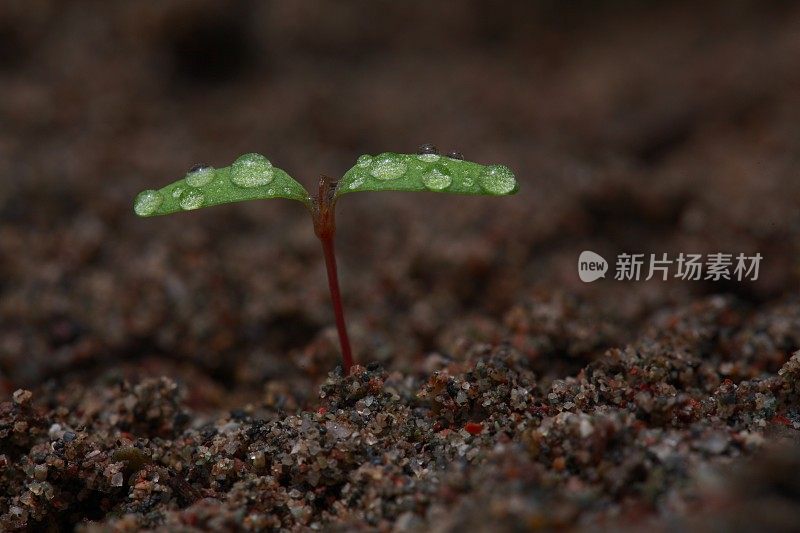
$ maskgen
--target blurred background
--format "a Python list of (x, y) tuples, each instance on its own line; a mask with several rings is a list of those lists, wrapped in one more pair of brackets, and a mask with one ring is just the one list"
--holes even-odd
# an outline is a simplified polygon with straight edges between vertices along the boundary
[[(130, 206), (136, 192), (178, 180), (196, 162), (225, 167), (243, 152), (259, 151), (310, 188), (321, 174), (342, 175), (361, 153), (410, 152), (423, 142), (462, 152), (472, 161), (506, 164), (516, 171), (522, 192), (511, 198), (464, 198), (446, 195), (368, 194), (347, 196), (339, 203), (338, 248), (345, 303), (357, 357), (406, 371), (425, 370), (432, 357), (457, 358), (468, 342), (510, 342), (551, 376), (571, 375), (607, 348), (634, 338), (643, 319), (664, 308), (718, 293), (731, 293), (742, 308), (755, 308), (794, 298), (798, 274), (800, 119), (800, 10), (796, 2), (480, 2), (287, 2), (172, 0), (158, 2), (10, 0), (0, 4), (0, 388), (4, 393), (45, 383), (87, 382), (117, 374), (165, 374), (191, 384), (190, 405), (198, 409), (230, 406), (279, 393), (299, 380), (318, 380), (339, 361), (322, 259), (308, 216), (298, 204), (276, 201), (233, 205), (158, 219), (136, 219)], [(621, 252), (759, 252), (765, 257), (757, 283), (655, 282), (579, 282), (574, 264), (584, 248), (612, 257)]]

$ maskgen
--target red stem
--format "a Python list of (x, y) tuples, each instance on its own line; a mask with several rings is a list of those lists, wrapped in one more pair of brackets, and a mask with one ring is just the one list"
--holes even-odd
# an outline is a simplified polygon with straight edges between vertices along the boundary
[(326, 237), (320, 237), (324, 254), (329, 286), (342, 353), (344, 374), (348, 376), (353, 363), (351, 348), (345, 322), (344, 311), (339, 287), (334, 245), (333, 234)]
[(348, 375), (353, 364), (353, 358), (346, 326), (342, 301), (339, 287), (334, 245), (335, 227), (335, 197), (336, 181), (324, 176), (320, 179), (318, 195), (313, 199), (312, 210), (315, 232), (322, 244), (324, 255), (329, 287), (342, 354), (344, 375)]

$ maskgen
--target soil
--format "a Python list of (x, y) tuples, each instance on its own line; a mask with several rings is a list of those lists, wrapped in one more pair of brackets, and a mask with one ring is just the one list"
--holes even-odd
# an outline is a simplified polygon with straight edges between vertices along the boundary
[[(0, 511), (0, 531), (354, 530), (411, 531), (566, 529), (793, 530), (800, 510), (800, 260), (800, 179), (800, 11), (796, 3), (722, 2), (692, 3), (508, 2), (502, 9), (488, 3), (372, 2), (41, 2), (5, 2), (0, 9)], [(260, 151), (311, 189), (320, 174), (341, 175), (362, 152), (411, 151), (427, 141), (480, 162), (500, 162), (515, 170), (522, 190), (512, 198), (467, 198), (429, 194), (350, 194), (338, 204), (337, 252), (350, 333), (358, 366), (343, 377), (321, 251), (307, 213), (297, 204), (275, 201), (227, 206), (158, 219), (137, 219), (130, 206), (136, 191), (166, 184), (200, 161), (223, 167), (243, 152)], [(584, 249), (612, 259), (621, 253), (759, 253), (764, 257), (758, 281), (579, 281), (575, 263)]]

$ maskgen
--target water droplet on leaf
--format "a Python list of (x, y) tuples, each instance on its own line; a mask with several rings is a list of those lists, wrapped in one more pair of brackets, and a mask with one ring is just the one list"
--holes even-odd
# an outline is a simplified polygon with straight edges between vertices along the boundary
[(425, 162), (434, 162), (439, 160), (440, 156), (436, 154), (421, 154), (416, 156), (418, 160)]
[(163, 200), (163, 198), (160, 192), (153, 190), (145, 190), (136, 197), (134, 205), (134, 210), (137, 215), (142, 216), (148, 216), (154, 213), (160, 206)]
[(274, 174), (274, 170), (270, 161), (260, 154), (251, 153), (240, 156), (231, 166), (231, 179), (234, 184), (238, 186), (248, 188), (262, 186), (271, 182)]
[(489, 165), (483, 172), (479, 178), (480, 185), (486, 192), (498, 195), (510, 193), (516, 188), (516, 180), (514, 175), (509, 168), (503, 165)]
[(399, 156), (391, 155), (385, 155), (380, 157), (372, 163), (370, 173), (377, 179), (386, 181), (400, 178), (406, 171), (407, 167), (405, 163)]
[(419, 146), (416, 154), (422, 155), (427, 154), (439, 154), (438, 150), (436, 146), (430, 143), (426, 143)]
[(361, 155), (357, 160), (357, 166), (362, 168), (367, 167), (371, 164), (372, 160), (372, 157), (368, 155)]
[(193, 187), (199, 187), (207, 184), (215, 177), (215, 171), (213, 167), (203, 164), (196, 165), (190, 169), (186, 176), (186, 180), (187, 184)]
[(182, 209), (187, 210), (192, 210), (197, 209), (203, 205), (204, 199), (203, 194), (197, 191), (191, 191), (180, 200), (180, 205)]
[(461, 153), (456, 151), (452, 151), (447, 154), (448, 158), (459, 160), (464, 160), (464, 155)]
[(417, 159), (426, 162), (432, 162), (436, 161), (440, 159), (439, 153), (437, 147), (432, 144), (428, 143), (419, 146), (417, 152)]
[(184, 191), (185, 190), (181, 187), (177, 187), (173, 190), (172, 194), (173, 198), (179, 198)]
[(448, 187), (452, 183), (452, 179), (445, 169), (441, 168), (434, 168), (422, 176), (423, 183), (429, 190), (440, 191)]

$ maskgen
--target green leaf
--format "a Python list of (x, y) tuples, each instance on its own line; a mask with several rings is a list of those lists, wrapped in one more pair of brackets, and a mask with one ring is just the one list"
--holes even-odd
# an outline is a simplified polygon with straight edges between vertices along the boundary
[(336, 193), (337, 197), (351, 192), (391, 190), (398, 191), (428, 191), (470, 195), (505, 195), (517, 193), (519, 187), (512, 171), (503, 165), (484, 165), (436, 154), (401, 154), (386, 152), (376, 156), (364, 155), (359, 158), (356, 165), (349, 170), (339, 182)]
[(145, 217), (163, 215), (217, 205), (256, 199), (285, 198), (299, 201), (310, 206), (310, 196), (303, 186), (282, 170), (271, 165), (269, 161), (261, 155), (251, 153), (239, 157), (231, 166), (218, 169), (210, 167), (196, 167), (189, 171), (185, 177), (159, 190), (147, 190), (139, 194), (134, 203), (134, 210), (137, 215)]

